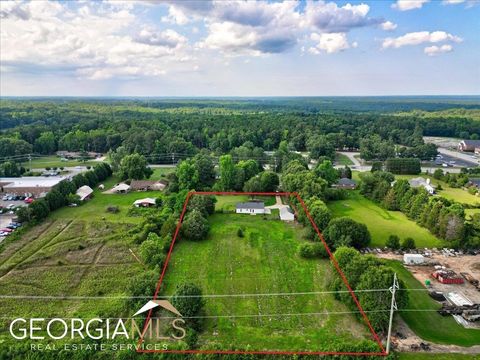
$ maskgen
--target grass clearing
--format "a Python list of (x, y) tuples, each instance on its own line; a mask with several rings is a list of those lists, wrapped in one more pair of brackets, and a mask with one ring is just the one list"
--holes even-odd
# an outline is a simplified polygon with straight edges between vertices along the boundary
[(370, 232), (372, 237), (371, 247), (384, 247), (389, 235), (396, 234), (402, 239), (408, 237), (412, 237), (415, 241), (417, 247), (426, 247), (430, 248), (437, 247), (441, 247), (445, 243), (433, 235), (426, 229), (421, 227), (414, 222), (410, 220), (402, 213), (398, 211), (389, 211), (380, 207), (380, 206), (362, 196), (358, 191), (349, 191), (347, 200), (332, 201), (327, 204), (335, 217), (347, 216), (354, 220), (365, 224)]
[[(452, 316), (443, 317), (435, 311), (429, 311), (438, 309), (442, 306), (430, 297), (427, 291), (411, 291), (409, 294), (409, 301), (408, 308), (416, 311), (406, 312), (401, 312), (401, 316), (412, 330), (420, 337), (424, 340), (442, 344), (449, 344), (463, 346), (471, 346), (479, 344), (480, 334), (480, 330), (466, 329), (457, 323)], [(405, 282), (407, 288), (414, 289), (423, 288), (423, 285), (417, 280), (413, 276), (399, 261), (387, 261), (389, 265), (396, 271), (399, 278)], [(426, 311), (418, 311), (419, 310), (428, 310)]]
[(344, 165), (349, 166), (354, 165), (353, 161), (347, 156), (343, 154), (337, 152), (335, 156), (335, 164), (340, 165)]
[(175, 172), (176, 167), (175, 166), (171, 166), (169, 167), (164, 167), (156, 168), (152, 168), (153, 172), (153, 173), (149, 179), (150, 180), (161, 180), (165, 178), (166, 176), (167, 175)]
[[(92, 166), (99, 163), (98, 161), (90, 160), (85, 161), (77, 160), (72, 160), (62, 161), (60, 157), (54, 155), (48, 156), (36, 158), (33, 158), (31, 162), (31, 167), (34, 169), (42, 169), (48, 167), (52, 168), (55, 167), (59, 168), (62, 167), (87, 166), (89, 165)], [(21, 164), (26, 167), (30, 167), (30, 161), (26, 161)]]
[[(183, 282), (193, 282), (202, 288), (204, 294), (265, 294), (322, 291), (326, 290), (331, 274), (329, 260), (304, 260), (297, 255), (297, 248), (300, 243), (300, 226), (293, 224), (287, 224), (278, 220), (266, 220), (261, 216), (216, 213), (208, 218), (211, 228), (208, 238), (197, 243), (182, 239), (176, 244), (162, 287), (162, 295), (173, 294), (177, 285)], [(224, 348), (236, 349), (247, 348), (251, 350), (316, 350), (331, 346), (339, 341), (353, 342), (372, 338), (366, 327), (350, 314), (325, 314), (325, 312), (347, 311), (346, 306), (336, 301), (331, 294), (310, 294), (304, 295), (227, 297), (206, 298), (205, 315), (213, 317), (207, 319), (199, 340), (200, 345), (207, 348), (219, 343)], [(240, 196), (220, 196), (217, 209), (229, 208), (231, 204), (242, 200)], [(236, 235), (239, 228), (243, 228), (245, 236), (241, 238)], [(303, 316), (298, 313), (324, 313), (320, 315)]]

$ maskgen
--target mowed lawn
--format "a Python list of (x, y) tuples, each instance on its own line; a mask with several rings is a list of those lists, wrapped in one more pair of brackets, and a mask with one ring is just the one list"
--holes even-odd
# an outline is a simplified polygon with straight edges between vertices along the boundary
[[(200, 286), (205, 295), (222, 295), (218, 297), (206, 296), (205, 326), (199, 340), (201, 348), (207, 349), (219, 344), (226, 349), (273, 350), (316, 350), (330, 348), (338, 341), (346, 341), (352, 345), (362, 339), (373, 339), (365, 326), (350, 314), (334, 314), (338, 312), (348, 311), (344, 305), (336, 301), (331, 294), (295, 294), (290, 293), (325, 291), (332, 275), (329, 260), (304, 260), (297, 255), (297, 247), (301, 241), (299, 225), (287, 224), (278, 220), (266, 220), (261, 216), (216, 213), (208, 218), (211, 228), (207, 239), (197, 242), (181, 239), (176, 245), (162, 286), (161, 295), (172, 295), (177, 285), (186, 282), (192, 282)], [(242, 197), (226, 197), (216, 204), (221, 208), (240, 200)], [(244, 229), (244, 237), (237, 237), (238, 228)]]
[[(36, 158), (32, 158), (31, 164), (32, 168), (40, 168), (51, 167), (49, 168), (58, 167), (64, 167), (85, 166), (89, 165), (92, 166), (99, 163), (98, 161), (90, 160), (85, 161), (77, 160), (73, 160), (61, 161), (60, 157), (54, 155), (48, 156)], [(30, 167), (30, 161), (26, 161), (22, 163), (25, 167)]]
[(409, 219), (402, 213), (398, 211), (388, 211), (363, 196), (356, 191), (349, 191), (348, 199), (330, 202), (327, 204), (335, 217), (347, 216), (354, 220), (365, 224), (370, 232), (372, 237), (371, 247), (384, 247), (387, 239), (392, 234), (397, 235), (402, 239), (408, 237), (412, 237), (415, 241), (417, 247), (426, 247), (430, 248), (442, 246), (443, 242), (430, 233), (427, 229), (421, 227), (417, 224)]
[(438, 195), (457, 202), (465, 204), (473, 205), (480, 204), (480, 197), (471, 194), (467, 191), (461, 188), (454, 188), (449, 186), (446, 182), (434, 179), (433, 177), (422, 174), (420, 175), (396, 175), (395, 177), (398, 179), (409, 179), (417, 177), (430, 178), (431, 182), (437, 186), (441, 184), (442, 190), (437, 190)]
[[(463, 346), (468, 346), (479, 345), (480, 334), (480, 330), (466, 329), (457, 323), (452, 316), (443, 317), (436, 312), (441, 307), (440, 303), (436, 302), (429, 296), (427, 291), (409, 291), (409, 303), (407, 308), (413, 310), (401, 312), (402, 317), (408, 325), (418, 336), (427, 341), (443, 344), (449, 344)], [(401, 280), (403, 280), (407, 288), (412, 289), (419, 289), (424, 286), (417, 280), (413, 276), (399, 261), (388, 261), (389, 265), (394, 269)]]

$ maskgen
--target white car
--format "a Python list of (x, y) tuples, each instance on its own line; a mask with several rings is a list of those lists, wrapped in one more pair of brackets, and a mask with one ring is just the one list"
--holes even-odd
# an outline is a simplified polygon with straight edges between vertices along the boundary
[(9, 204), (7, 207), (7, 209), (12, 209), (16, 207), (16, 205), (14, 204)]

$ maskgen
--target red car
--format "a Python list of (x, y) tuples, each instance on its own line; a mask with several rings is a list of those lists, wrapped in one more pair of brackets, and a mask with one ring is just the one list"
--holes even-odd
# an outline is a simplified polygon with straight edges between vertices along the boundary
[(24, 202), (28, 204), (32, 203), (34, 200), (33, 198), (29, 197), (24, 200)]
[(0, 232), (6, 232), (10, 233), (14, 230), (7, 228), (2, 228), (1, 230), (0, 228)]

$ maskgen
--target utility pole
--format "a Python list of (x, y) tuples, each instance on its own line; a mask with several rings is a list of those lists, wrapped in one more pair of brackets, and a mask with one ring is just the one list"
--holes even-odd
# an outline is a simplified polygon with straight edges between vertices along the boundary
[(31, 154), (28, 155), (29, 163), (29, 171), (32, 171), (32, 167), (31, 162), (32, 158), (31, 160)]
[(173, 152), (171, 155), (172, 161), (172, 165), (175, 165), (175, 157)]
[(391, 331), (392, 329), (394, 311), (398, 310), (398, 308), (395, 299), (395, 294), (399, 287), (396, 273), (394, 273), (394, 277), (393, 284), (389, 289), (392, 295), (389, 323), (387, 340), (386, 349), (386, 353), (389, 354), (390, 350)]

